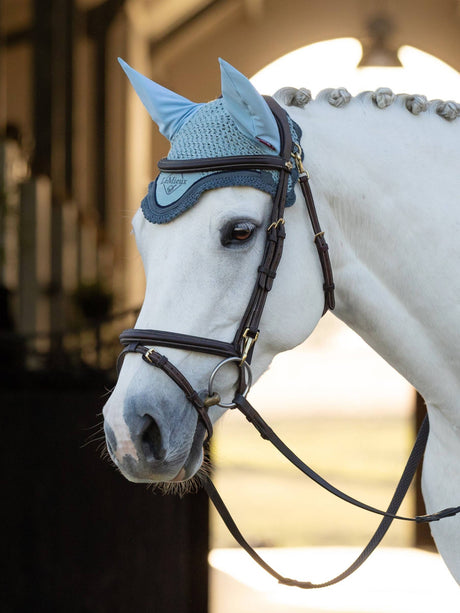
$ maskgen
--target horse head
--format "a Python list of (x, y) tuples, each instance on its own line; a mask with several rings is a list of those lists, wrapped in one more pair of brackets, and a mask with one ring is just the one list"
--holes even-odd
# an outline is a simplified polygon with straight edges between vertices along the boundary
[[(133, 229), (146, 274), (146, 294), (135, 328), (162, 330), (232, 343), (248, 304), (266, 245), (267, 230), (280, 173), (276, 170), (246, 169), (175, 173), (160, 172), (133, 219)], [(112, 458), (125, 477), (136, 482), (165, 482), (190, 480), (201, 467), (206, 429), (188, 397), (161, 369), (153, 368), (135, 352), (125, 356), (117, 384), (104, 409), (105, 429), (108, 448)], [(281, 145), (278, 124), (266, 101), (245, 77), (228, 64), (221, 61), (222, 97), (205, 104), (196, 104), (147, 79), (122, 61), (122, 66), (150, 115), (171, 144), (169, 160), (184, 160), (236, 156), (279, 155)], [(290, 178), (286, 198), (288, 235), (277, 279), (267, 300), (260, 324), (261, 333), (252, 360), (255, 380), (266, 370), (275, 354), (293, 347), (306, 338), (320, 319), (323, 306), (322, 275), (304, 207), (294, 206), (297, 183)], [(205, 395), (210, 375), (220, 360), (215, 355), (168, 347), (160, 350), (201, 396)], [(223, 404), (231, 403), (238, 381), (237, 364), (230, 363), (219, 371), (215, 384)], [(225, 407), (213, 405), (207, 414), (213, 424), (223, 413)], [(290, 122), (294, 138), (299, 139), (298, 128)]]

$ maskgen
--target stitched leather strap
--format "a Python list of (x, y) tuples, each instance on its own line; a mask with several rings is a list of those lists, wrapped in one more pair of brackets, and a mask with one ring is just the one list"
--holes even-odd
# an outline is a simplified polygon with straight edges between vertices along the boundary
[(165, 158), (161, 159), (158, 163), (158, 167), (161, 171), (168, 172), (188, 173), (200, 171), (209, 171), (211, 172), (229, 170), (249, 170), (254, 169), (283, 171), (290, 172), (292, 168), (292, 164), (289, 152), (286, 158), (272, 155), (232, 156), (217, 158), (201, 158), (182, 160), (173, 160)]
[(313, 197), (309, 183), (308, 175), (306, 173), (299, 176), (299, 182), (305, 201), (312, 226), (315, 244), (316, 245), (322, 269), (324, 282), (323, 287), (325, 301), (323, 315), (329, 310), (334, 310), (335, 306), (334, 285), (332, 268), (329, 255), (329, 247), (324, 237), (324, 233), (321, 228), (314, 203)]
[[(237, 407), (265, 440), (269, 441), (283, 456), (305, 475), (327, 491), (346, 502), (362, 509), (379, 515), (392, 517), (390, 518), (406, 521), (423, 521), (419, 518), (412, 518), (393, 515), (358, 500), (346, 494), (331, 484), (312, 469), (297, 456), (278, 436), (264, 420), (248, 400), (238, 393), (234, 400)], [(419, 453), (416, 457), (417, 462), (423, 453), (428, 435), (429, 429), (428, 418), (423, 423), (419, 436), (420, 440), (416, 443), (416, 447)], [(410, 469), (413, 469), (412, 475), (417, 468), (417, 464), (413, 465), (413, 458), (410, 464)]]
[[(162, 354), (153, 349), (142, 344), (142, 342), (149, 342), (149, 338), (145, 339), (137, 337), (136, 340), (130, 342), (126, 340), (127, 335), (125, 335), (125, 347), (120, 354), (117, 361), (117, 369), (119, 373), (125, 354), (132, 352), (141, 354), (144, 361), (151, 365), (161, 369), (169, 377), (181, 388), (186, 397), (194, 407), (205, 426), (208, 433), (208, 438), (211, 438), (213, 434), (213, 428), (212, 423), (208, 415), (204, 401), (183, 374)], [(124, 332), (130, 332), (129, 330)]]
[(367, 559), (379, 544), (385, 535), (394, 519), (419, 523), (438, 521), (444, 517), (451, 517), (460, 512), (460, 507), (445, 509), (437, 513), (412, 518), (396, 515), (411, 483), (424, 452), (429, 432), (429, 424), (427, 416), (423, 422), (404, 470), (390, 503), (386, 511), (382, 511), (359, 501), (345, 494), (327, 482), (294, 454), (274, 432), (244, 397), (236, 395), (235, 402), (237, 407), (256, 428), (264, 439), (271, 443), (292, 463), (316, 483), (343, 500), (361, 508), (383, 516), (378, 528), (366, 546), (358, 557), (345, 571), (333, 578), (321, 583), (308, 582), (284, 577), (271, 567), (248, 543), (238, 528), (226, 506), (209, 477), (204, 482), (203, 486), (229, 531), (241, 547), (268, 573), (284, 585), (298, 587), (304, 589), (315, 589), (330, 586), (344, 580), (359, 568)]
[[(268, 293), (271, 289), (282, 256), (284, 240), (286, 235), (283, 221), (288, 181), (288, 173), (281, 173), (273, 203), (267, 234), (267, 238), (263, 257), (253, 291), (247, 307), (235, 336), (233, 344), (240, 348), (244, 333), (255, 339), (259, 330), (259, 326)], [(292, 164), (291, 157), (293, 146), (289, 123), (285, 112), (272, 97), (264, 97), (278, 123), (281, 141), (281, 157)], [(252, 347), (247, 357), (248, 364), (250, 363), (254, 347)]]
[(120, 336), (120, 342), (124, 345), (137, 342), (152, 346), (170, 347), (225, 357), (238, 357), (239, 354), (236, 348), (230, 343), (217, 340), (172, 332), (155, 330), (148, 330), (135, 328), (124, 330)]

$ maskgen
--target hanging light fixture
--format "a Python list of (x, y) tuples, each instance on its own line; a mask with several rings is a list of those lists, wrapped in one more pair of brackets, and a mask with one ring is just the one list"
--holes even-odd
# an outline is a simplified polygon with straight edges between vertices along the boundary
[(377, 17), (369, 22), (367, 28), (368, 34), (368, 38), (366, 42), (362, 43), (363, 49), (363, 54), (357, 68), (378, 67), (403, 67), (397, 55), (397, 49), (391, 47), (388, 41), (394, 31), (393, 23), (387, 17)]

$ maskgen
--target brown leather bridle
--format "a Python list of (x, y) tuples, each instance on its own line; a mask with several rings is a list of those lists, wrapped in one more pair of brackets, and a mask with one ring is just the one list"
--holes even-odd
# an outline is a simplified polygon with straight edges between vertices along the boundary
[[(204, 478), (203, 486), (235, 539), (263, 568), (283, 584), (309, 589), (329, 586), (347, 577), (361, 565), (378, 545), (394, 519), (421, 523), (434, 521), (460, 513), (460, 507), (445, 509), (438, 513), (410, 518), (396, 515), (425, 449), (429, 428), (427, 417), (423, 424), (405, 469), (387, 511), (383, 511), (354, 499), (330, 484), (297, 457), (274, 432), (246, 399), (252, 381), (250, 364), (259, 333), (259, 326), (268, 294), (272, 287), (282, 255), (285, 232), (284, 213), (289, 176), (295, 166), (298, 172), (298, 181), (307, 207), (324, 279), (323, 289), (325, 300), (323, 314), (335, 307), (333, 275), (327, 245), (318, 218), (309, 182), (309, 176), (302, 163), (302, 151), (299, 143), (293, 142), (286, 112), (270, 97), (265, 98), (277, 122), (281, 140), (280, 156), (268, 155), (238, 156), (181, 160), (162, 159), (157, 165), (162, 172), (183, 173), (202, 171), (275, 170), (279, 172), (279, 180), (273, 203), (262, 262), (258, 268), (256, 282), (247, 307), (232, 342), (228, 343), (218, 340), (159, 330), (127, 329), (119, 336), (124, 348), (120, 354), (117, 366), (119, 371), (124, 354), (131, 352), (140, 353), (147, 363), (164, 371), (183, 391), (207, 429), (208, 437), (212, 436), (213, 430), (207, 409), (215, 404), (228, 408), (238, 408), (256, 428), (264, 439), (268, 440), (295, 466), (319, 485), (340, 498), (358, 507), (383, 516), (378, 529), (358, 559), (345, 571), (335, 578), (320, 584), (286, 578), (275, 571), (252, 549), (240, 532), (209, 477)], [(181, 372), (163, 355), (152, 346), (176, 348), (224, 357), (211, 374), (206, 398), (199, 394)], [(236, 394), (232, 403), (225, 403), (213, 389), (215, 374), (228, 362), (233, 362), (240, 368)]]
[[(229, 362), (233, 362), (240, 367), (239, 390), (245, 397), (250, 387), (250, 364), (255, 344), (259, 335), (259, 326), (268, 294), (272, 287), (282, 255), (285, 232), (284, 212), (289, 175), (295, 166), (298, 170), (301, 189), (305, 200), (324, 277), (324, 290), (325, 300), (323, 313), (335, 307), (333, 274), (326, 241), (319, 223), (309, 183), (309, 176), (302, 164), (302, 152), (299, 144), (293, 142), (286, 112), (271, 98), (267, 96), (266, 100), (277, 122), (281, 139), (281, 151), (279, 156), (271, 155), (238, 156), (181, 160), (162, 159), (157, 165), (162, 172), (185, 173), (198, 171), (275, 170), (279, 172), (279, 179), (267, 229), (264, 253), (250, 299), (232, 343), (223, 342), (219, 340), (193, 336), (167, 331), (134, 329), (124, 330), (119, 339), (125, 347), (121, 353), (120, 358), (130, 351), (140, 353), (145, 361), (164, 370), (184, 392), (197, 411), (208, 431), (208, 436), (212, 437), (212, 426), (206, 409), (214, 403), (227, 408), (234, 408), (236, 403), (225, 403), (212, 391), (212, 384), (217, 371)], [(163, 356), (151, 348), (153, 344), (158, 347), (168, 347), (217, 355), (225, 358), (211, 374), (208, 398), (202, 398), (176, 368)]]

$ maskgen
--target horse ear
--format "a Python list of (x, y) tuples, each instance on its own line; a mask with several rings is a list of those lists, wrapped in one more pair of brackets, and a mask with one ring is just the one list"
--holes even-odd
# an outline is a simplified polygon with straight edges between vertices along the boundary
[(266, 102), (247, 78), (228, 63), (219, 58), (221, 70), (222, 93), (224, 106), (235, 121), (242, 132), (248, 136), (259, 141), (279, 154), (281, 147), (278, 127), (274, 117)]
[(122, 59), (118, 58), (119, 62), (126, 74), (143, 104), (152, 118), (158, 126), (161, 133), (170, 141), (176, 132), (187, 119), (199, 109), (203, 105), (192, 102), (185, 98), (152, 81), (132, 68)]

